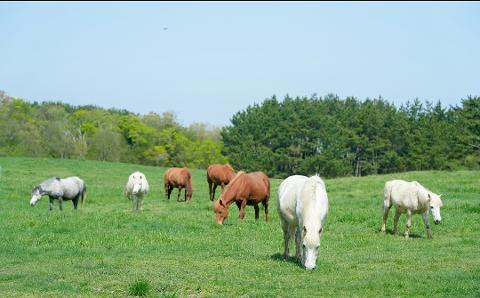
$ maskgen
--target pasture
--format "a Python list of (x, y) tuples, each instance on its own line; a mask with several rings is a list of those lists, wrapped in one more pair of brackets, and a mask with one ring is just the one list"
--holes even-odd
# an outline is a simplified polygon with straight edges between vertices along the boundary
[[(255, 221), (253, 207), (247, 207), (245, 221), (240, 225), (237, 207), (232, 204), (229, 217), (223, 226), (216, 225), (209, 196), (205, 170), (193, 170), (193, 198), (188, 204), (176, 202), (176, 189), (169, 203), (165, 198), (163, 190), (163, 168), (108, 162), (20, 158), (0, 158), (0, 297), (38, 297), (42, 296), (125, 297), (135, 293), (132, 289), (140, 287), (150, 297), (228, 297), (411, 296), (480, 296), (480, 173), (472, 171), (442, 172), (413, 172), (389, 175), (325, 180), (330, 206), (324, 230), (316, 270), (307, 271), (291, 260), (282, 260), (283, 239), (276, 207), (277, 191), (280, 180), (271, 179), (270, 222), (265, 222), (262, 211), (259, 221)], [(420, 215), (414, 215), (411, 240), (404, 240), (405, 215), (399, 221), (399, 235), (391, 235), (393, 211), (389, 215), (386, 235), (378, 232), (382, 222), (381, 215), (384, 182), (394, 178), (417, 180), (434, 192), (443, 194), (442, 225), (433, 225), (433, 240), (428, 240)], [(29, 204), (32, 186), (54, 175), (64, 176), (77, 175), (87, 182), (87, 195), (83, 210), (74, 211), (71, 201), (64, 202), (64, 212), (59, 212), (57, 201), (53, 212), (48, 211), (48, 198), (44, 197), (33, 209)], [(137, 170), (145, 173), (150, 185), (150, 193), (145, 197), (144, 212), (132, 212), (130, 202), (122, 194), (128, 175)]]

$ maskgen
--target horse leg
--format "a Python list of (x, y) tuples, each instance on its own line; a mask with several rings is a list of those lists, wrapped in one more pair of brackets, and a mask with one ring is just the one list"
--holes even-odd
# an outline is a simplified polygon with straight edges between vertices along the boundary
[(407, 221), (405, 233), (405, 238), (408, 239), (409, 239), (410, 230), (412, 225), (412, 212), (411, 210), (407, 210)]
[(296, 258), (298, 262), (299, 262), (303, 265), (302, 255), (303, 255), (302, 251), (301, 250), (301, 230), (300, 226), (297, 226), (295, 234), (296, 252)]
[(177, 203), (178, 202), (180, 201), (179, 197), (180, 198), (182, 188), (180, 187), (178, 187)]
[(259, 207), (257, 202), (256, 204), (254, 204), (255, 215), (255, 219), (258, 220), (259, 216), (259, 210), (260, 212)]
[(143, 211), (143, 199), (144, 199), (143, 195), (140, 195), (138, 199), (139, 209), (141, 211)]
[(235, 201), (236, 204), (240, 212), (241, 208), (241, 201)]
[(170, 197), (173, 190), (173, 186), (168, 185), (168, 192), (167, 197), (169, 201), (170, 199)]
[(132, 195), (132, 211), (135, 211), (137, 208), (137, 195)]
[(61, 211), (63, 211), (63, 198), (62, 197), (58, 197), (59, 205), (60, 212)]
[(284, 240), (284, 259), (287, 260), (289, 255), (289, 245), (291, 237), (294, 231), (290, 225), (286, 222), (282, 220), (282, 225)]
[(423, 221), (426, 228), (427, 234), (428, 239), (432, 239), (432, 231), (430, 225), (429, 226), (428, 210), (422, 214)]
[(395, 208), (395, 212), (393, 226), (393, 234), (397, 234), (397, 231), (399, 218), (401, 215), (401, 214), (400, 210), (396, 209)]
[(54, 197), (50, 196), (49, 197), (49, 210), (51, 211), (53, 210), (54, 202)]
[(391, 206), (388, 201), (384, 200), (383, 215), (383, 224), (381, 228), (381, 232), (386, 232), (386, 225), (390, 208), (391, 208)]
[(72, 201), (74, 206), (74, 210), (77, 210), (79, 200), (80, 196), (81, 195), (77, 195)]
[(216, 189), (218, 186), (217, 184), (213, 184), (212, 196), (211, 200), (213, 201), (215, 199), (215, 195)]
[(213, 201), (212, 196), (212, 182), (208, 179), (207, 178), (209, 193), (209, 197), (210, 201)]
[(268, 221), (268, 215), (269, 211), (268, 207), (269, 203), (269, 197), (268, 197), (263, 201), (262, 202), (262, 203), (264, 207), (265, 217), (266, 221)]
[(245, 214), (245, 207), (247, 203), (247, 200), (245, 199), (244, 198), (241, 202), (240, 210), (240, 214), (239, 216), (241, 221), (243, 221)]

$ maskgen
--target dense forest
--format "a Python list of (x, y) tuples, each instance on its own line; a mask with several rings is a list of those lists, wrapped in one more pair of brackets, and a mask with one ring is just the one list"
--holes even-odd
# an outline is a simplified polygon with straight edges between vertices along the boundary
[(138, 115), (125, 110), (106, 109), (95, 106), (73, 106), (58, 102), (31, 103), (17, 98), (6, 96), (4, 92), (0, 92), (0, 156), (21, 156), (105, 160), (164, 166), (186, 166), (196, 168), (205, 168), (212, 163), (229, 161), (235, 168), (250, 171), (261, 170), (273, 177), (285, 177), (292, 174), (319, 174), (326, 177), (378, 174), (413, 170), (427, 170), (480, 169), (480, 97), (472, 97), (462, 100), (460, 106), (445, 107), (440, 103), (421, 102), (417, 100), (398, 107), (381, 98), (362, 100), (350, 97), (343, 100), (332, 94), (322, 98), (316, 96), (297, 98), (286, 97), (280, 101), (274, 96), (235, 114), (231, 119), (231, 124), (221, 129), (202, 123), (196, 123), (185, 127), (180, 125), (173, 113)]
[(480, 169), (480, 97), (470, 97), (461, 101), (461, 106), (445, 108), (441, 103), (423, 103), (417, 100), (398, 107), (381, 98), (361, 101), (355, 98), (340, 99), (332, 94), (323, 98), (315, 97), (292, 98), (287, 95), (282, 102), (273, 97), (237, 113), (232, 117), (230, 126), (224, 127), (222, 134), (224, 145), (224, 152), (234, 167), (249, 170), (262, 169), (272, 176), (283, 177), (293, 174), (309, 174), (318, 173), (324, 177), (345, 176), (357, 176), (416, 170)]
[(210, 163), (227, 161), (221, 152), (223, 144), (220, 135), (220, 129), (201, 123), (196, 123), (186, 127), (181, 126), (173, 113), (138, 115), (124, 110), (106, 109), (94, 106), (82, 106), (76, 107), (63, 103), (54, 102), (30, 103), (20, 99), (6, 96), (4, 92), (0, 92), (0, 156), (22, 156), (115, 161), (163, 166), (186, 166), (196, 168), (206, 168)]

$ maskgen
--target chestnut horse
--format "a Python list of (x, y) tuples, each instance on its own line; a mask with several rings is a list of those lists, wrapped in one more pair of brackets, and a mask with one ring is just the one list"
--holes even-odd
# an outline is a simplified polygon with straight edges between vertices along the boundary
[(208, 167), (207, 172), (207, 180), (209, 187), (209, 196), (211, 201), (214, 201), (215, 192), (218, 185), (220, 185), (223, 192), (225, 186), (234, 178), (235, 174), (234, 170), (230, 164), (220, 165), (222, 164), (213, 164)]
[(233, 179), (222, 193), (219, 200), (214, 203), (213, 211), (216, 213), (216, 224), (222, 224), (228, 216), (228, 209), (231, 204), (235, 202), (240, 211), (240, 219), (243, 220), (245, 213), (244, 209), (246, 205), (253, 205), (255, 209), (255, 218), (259, 219), (259, 208), (258, 203), (262, 203), (265, 209), (265, 217), (268, 222), (268, 202), (270, 194), (270, 185), (269, 178), (262, 172), (247, 173), (240, 171)]
[(185, 188), (185, 202), (191, 200), (192, 194), (192, 177), (190, 171), (185, 167), (183, 168), (171, 168), (167, 170), (164, 175), (164, 183), (165, 193), (169, 201), (171, 193), (174, 187), (179, 189), (177, 200), (178, 202), (179, 200), (182, 188)]

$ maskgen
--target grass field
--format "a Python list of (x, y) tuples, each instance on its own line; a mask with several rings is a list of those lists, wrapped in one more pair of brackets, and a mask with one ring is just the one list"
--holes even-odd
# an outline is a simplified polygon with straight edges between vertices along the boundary
[[(276, 207), (278, 180), (272, 179), (271, 220), (266, 223), (263, 216), (256, 223), (252, 207), (248, 207), (245, 221), (240, 224), (236, 207), (232, 206), (229, 218), (224, 226), (215, 226), (204, 170), (193, 170), (194, 195), (190, 204), (176, 203), (176, 189), (170, 203), (165, 200), (162, 187), (163, 168), (116, 163), (19, 158), (0, 158), (0, 297), (43, 296), (123, 297), (144, 292), (153, 297), (199, 296), (204, 297), (255, 297), (384, 296), (480, 296), (480, 172), (415, 172), (392, 175), (325, 180), (331, 208), (324, 230), (317, 267), (314, 271), (306, 271), (292, 260), (284, 261), (281, 257), (283, 241)], [(383, 183), (392, 178), (417, 180), (435, 192), (443, 194), (442, 225), (433, 226), (433, 240), (427, 240), (420, 215), (413, 216), (412, 239), (406, 240), (400, 235), (377, 233), (381, 223)], [(56, 176), (79, 175), (89, 185), (84, 208), (75, 212), (70, 201), (64, 203), (65, 211), (60, 213), (57, 203), (53, 212), (48, 211), (48, 197), (33, 208), (29, 206), (31, 188), (46, 178)], [(145, 211), (132, 214), (130, 203), (121, 195), (128, 176), (134, 170), (145, 172), (152, 190), (145, 201)], [(399, 227), (403, 234), (406, 218), (402, 216)], [(391, 232), (393, 215), (392, 209), (387, 227)]]

